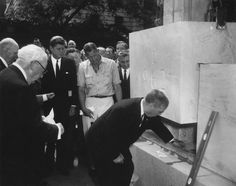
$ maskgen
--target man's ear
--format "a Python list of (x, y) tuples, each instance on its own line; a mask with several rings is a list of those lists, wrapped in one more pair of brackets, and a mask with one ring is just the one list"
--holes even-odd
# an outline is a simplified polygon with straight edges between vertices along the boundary
[(40, 65), (36, 63), (40, 63), (35, 60), (33, 60), (30, 62), (29, 69), (31, 72), (37, 71), (37, 66)]
[(31, 60), (33, 61), (30, 61), (30, 68), (34, 68), (34, 66), (35, 66), (37, 62), (35, 60)]

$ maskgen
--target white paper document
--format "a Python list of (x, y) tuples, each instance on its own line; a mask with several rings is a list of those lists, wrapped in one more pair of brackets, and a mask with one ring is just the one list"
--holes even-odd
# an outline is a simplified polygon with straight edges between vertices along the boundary
[[(47, 123), (55, 125), (57, 125), (54, 119), (54, 112), (53, 107), (50, 112), (47, 116), (42, 116), (42, 120)], [(61, 132), (59, 129), (58, 136), (57, 138), (58, 140), (61, 139)], [(58, 125), (58, 130), (59, 128), (59, 127)]]
[(54, 118), (54, 112), (53, 107), (50, 112), (47, 116), (43, 116), (43, 121), (48, 123), (51, 124), (56, 124)]

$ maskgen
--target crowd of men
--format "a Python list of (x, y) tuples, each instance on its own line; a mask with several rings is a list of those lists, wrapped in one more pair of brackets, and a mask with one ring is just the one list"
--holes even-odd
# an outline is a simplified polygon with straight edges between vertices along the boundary
[[(5, 38), (0, 41), (0, 65), (1, 77), (8, 77), (7, 79), (1, 78), (0, 92), (1, 110), (1, 173), (1, 182), (5, 185), (22, 185), (26, 184), (40, 183), (40, 177), (52, 171), (56, 168), (64, 175), (68, 175), (73, 163), (73, 134), (76, 122), (74, 116), (79, 114), (80, 109), (84, 112), (83, 117), (92, 118), (93, 121), (115, 102), (111, 101), (102, 111), (89, 110), (88, 106), (90, 97), (95, 101), (94, 106), (97, 107), (96, 101), (102, 100), (102, 107), (104, 98), (100, 98), (100, 96), (109, 96), (113, 101), (113, 94), (117, 93), (116, 100), (122, 99), (122, 95), (118, 67), (119, 63), (114, 61), (116, 54), (112, 47), (108, 47), (107, 51), (107, 56), (101, 56), (98, 51), (96, 45), (92, 43), (93, 48), (89, 48), (91, 43), (86, 44), (83, 51), (79, 51), (76, 47), (76, 43), (72, 40), (68, 41), (68, 45), (64, 38), (60, 36), (53, 36), (49, 43), (49, 50), (45, 49), (38, 38), (34, 39), (33, 44), (25, 46), (20, 49), (18, 44), (13, 38)], [(55, 123), (48, 126), (59, 126), (61, 130), (65, 131), (61, 137), (50, 140), (34, 135), (36, 139), (26, 138), (32, 131), (26, 127), (26, 124), (37, 124), (33, 130), (37, 133), (37, 126), (47, 126), (43, 120), (39, 115), (46, 116), (53, 112)], [(87, 76), (82, 71), (86, 59), (90, 59), (93, 64), (92, 68), (96, 67), (97, 77), (92, 77), (88, 80)], [(29, 158), (30, 153), (26, 153), (32, 150), (28, 143), (32, 143), (35, 149), (40, 150), (37, 154), (41, 166), (32, 167), (31, 164), (37, 165), (29, 161), (36, 158)], [(24, 88), (33, 90), (30, 96), (23, 91)], [(37, 103), (31, 101), (32, 95), (36, 95)], [(124, 42), (126, 52), (128, 56), (128, 45)], [(34, 112), (37, 116), (28, 112), (37, 107)], [(33, 144), (34, 140), (40, 141), (40, 145)], [(100, 65), (100, 61), (105, 61), (106, 66)], [(28, 130), (21, 131), (18, 127), (24, 127)], [(22, 85), (18, 79), (14, 76), (19, 76), (22, 81)], [(91, 79), (96, 80), (91, 86)], [(20, 141), (24, 135), (24, 143)], [(84, 124), (84, 130), (86, 133), (86, 124)], [(117, 77), (114, 82), (113, 77)], [(80, 85), (79, 90), (76, 85)], [(108, 67), (110, 71), (105, 70)], [(99, 92), (95, 89), (97, 89), (103, 92)], [(43, 166), (42, 170), (38, 169)], [(15, 72), (7, 72), (11, 70)], [(91, 88), (92, 92), (88, 92)], [(27, 151), (23, 150), (27, 147)], [(99, 82), (104, 83), (99, 85)], [(20, 86), (24, 87), (21, 90)], [(89, 55), (93, 53), (94, 56)], [(112, 51), (108, 50), (112, 48)], [(36, 157), (34, 153), (33, 157)]]
[[(117, 42), (115, 50), (112, 46), (105, 47), (97, 47), (95, 43), (91, 42), (86, 43), (81, 51), (76, 48), (76, 43), (72, 40), (67, 41), (61, 36), (53, 36), (49, 42), (49, 51), (41, 45), (39, 38), (35, 38), (33, 43), (20, 48), (16, 41), (11, 38), (5, 38), (0, 41), (0, 161), (0, 182), (2, 186), (36, 186), (47, 185), (42, 179), (56, 169), (62, 174), (68, 176), (73, 165), (74, 155), (74, 130), (78, 124), (82, 127), (86, 141), (90, 166), (91, 170), (95, 173), (101, 186), (128, 186), (133, 173), (133, 166), (129, 146), (147, 129), (152, 129), (166, 142), (175, 142), (172, 135), (162, 123), (159, 116), (167, 107), (169, 102), (164, 93), (158, 90), (152, 90), (143, 98), (130, 98), (130, 78), (128, 45), (123, 41)], [(143, 125), (144, 118), (142, 114), (146, 115), (145, 120), (148, 124)], [(83, 119), (78, 120), (81, 114)]]

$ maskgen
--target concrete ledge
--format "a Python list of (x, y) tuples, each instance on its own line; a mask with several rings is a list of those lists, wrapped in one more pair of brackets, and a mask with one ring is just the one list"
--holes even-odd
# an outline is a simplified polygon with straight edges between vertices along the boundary
[[(178, 159), (178, 157), (172, 155), (165, 151), (159, 146), (149, 141), (143, 142), (137, 142), (131, 147), (131, 151), (133, 156), (133, 160), (135, 167), (135, 172), (139, 177), (139, 179), (135, 186), (184, 186), (185, 184), (191, 168), (191, 165)], [(195, 186), (236, 186), (236, 184), (231, 182), (220, 176), (215, 174), (212, 172), (203, 168), (202, 167), (199, 171), (196, 181)]]

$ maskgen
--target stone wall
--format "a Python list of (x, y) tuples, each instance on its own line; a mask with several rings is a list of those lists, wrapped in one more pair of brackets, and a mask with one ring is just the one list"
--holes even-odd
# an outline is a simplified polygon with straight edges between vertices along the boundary
[(215, 28), (215, 23), (209, 22), (179, 22), (136, 32), (130, 33), (130, 51), (131, 85), (131, 97), (143, 96), (153, 88), (161, 89), (166, 93), (170, 101), (170, 104), (166, 111), (163, 113), (163, 117), (180, 124), (196, 123), (197, 121), (199, 75), (199, 63), (235, 63), (236, 59), (236, 23), (229, 23), (227, 26), (227, 30), (220, 31)]

